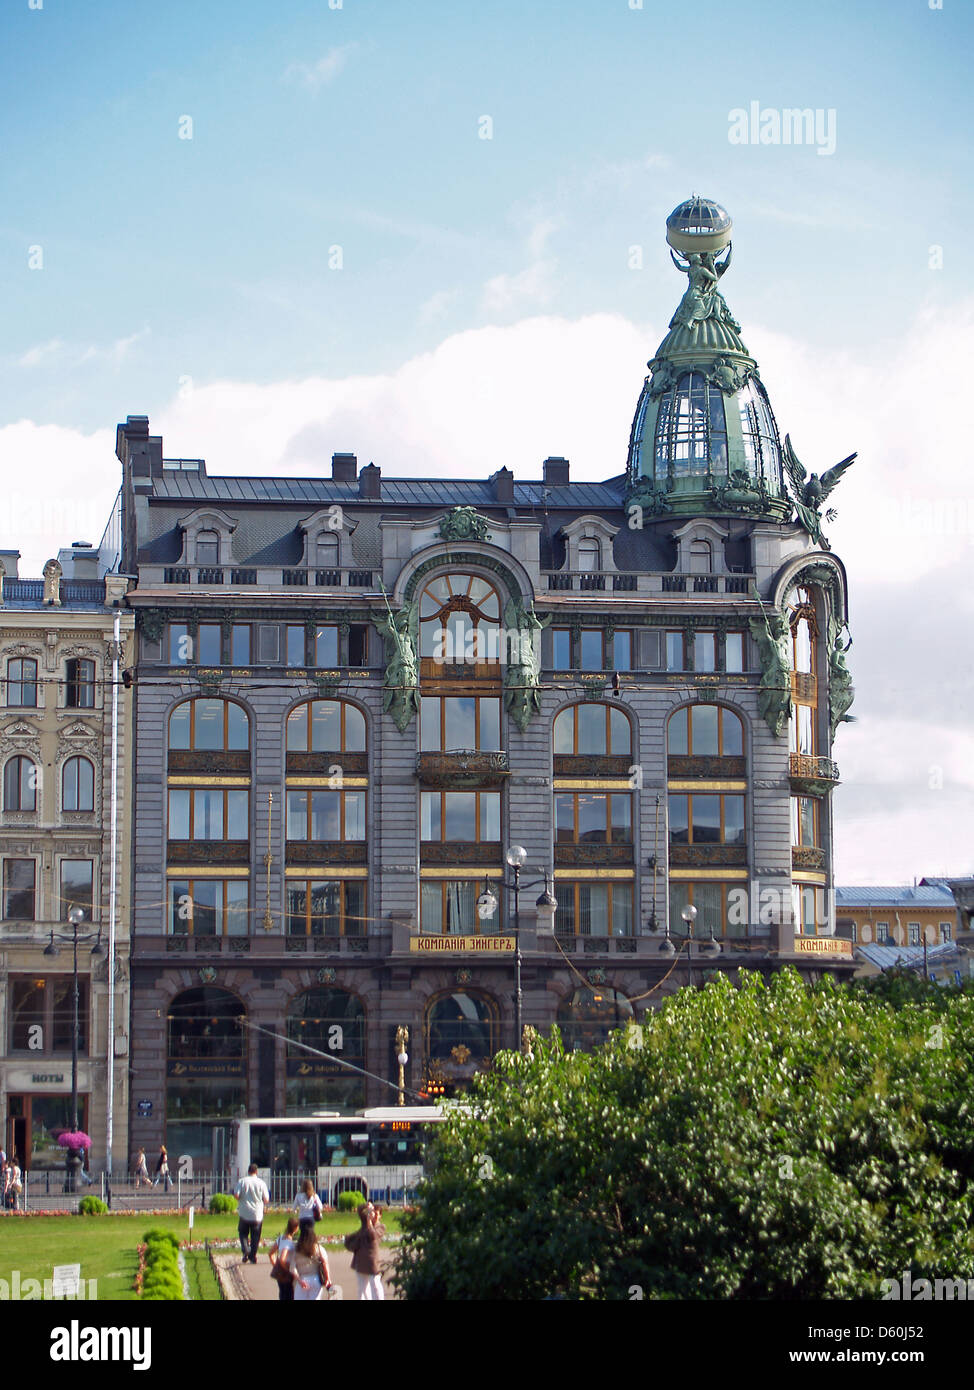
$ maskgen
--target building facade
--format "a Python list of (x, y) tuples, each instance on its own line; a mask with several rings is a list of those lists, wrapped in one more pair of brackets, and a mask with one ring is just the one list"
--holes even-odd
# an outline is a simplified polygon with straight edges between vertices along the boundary
[[(432, 1096), (462, 1088), (499, 1047), (515, 1046), (515, 905), (522, 959), (523, 1023), (543, 1032), (557, 1023), (570, 1046), (588, 1046), (706, 969), (770, 971), (789, 961), (810, 975), (855, 969), (830, 910), (832, 739), (850, 704), (845, 570), (822, 534), (821, 503), (849, 462), (810, 478), (780, 435), (755, 363), (717, 286), (729, 258), (730, 218), (715, 204), (692, 199), (669, 218), (667, 235), (688, 285), (636, 406), (628, 460), (605, 482), (572, 481), (566, 459), (545, 459), (539, 480), (520, 480), (503, 464), (483, 479), (397, 479), (336, 452), (327, 478), (211, 477), (202, 459), (168, 459), (144, 416), (120, 426), (122, 569), (138, 577), (129, 599), (137, 618), (132, 974), (132, 1140), (207, 1161), (234, 1116), (349, 1111), (392, 1099), (399, 1027), (409, 1029), (407, 1085)], [(506, 852), (515, 843), (527, 851), (516, 906)], [(536, 908), (548, 882), (558, 903), (552, 932)]]
[[(120, 669), (132, 663), (134, 614), (123, 606), (127, 581), (116, 573), (105, 576), (97, 549), (73, 545), (45, 565), (43, 580), (18, 577), (18, 551), (0, 552), (0, 881), (0, 1094), (5, 1149), (33, 1172), (63, 1166), (64, 1152), (57, 1147), (56, 1134), (72, 1127), (72, 1036), (74, 1029), (73, 931), (67, 914), (80, 909), (78, 965), (78, 1121), (92, 1139), (91, 1162), (97, 1169), (106, 1166), (111, 1125), (113, 1167), (125, 1168), (128, 1146), (128, 918), (124, 908), (128, 898), (128, 698), (119, 698), (117, 728), (112, 719), (113, 657), (117, 649)], [(117, 786), (115, 855), (117, 912), (114, 939), (114, 997), (110, 997), (108, 969), (112, 878), (112, 762)]]

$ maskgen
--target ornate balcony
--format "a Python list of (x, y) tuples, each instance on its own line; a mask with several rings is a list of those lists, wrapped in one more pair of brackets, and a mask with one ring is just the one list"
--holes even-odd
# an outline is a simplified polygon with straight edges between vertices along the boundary
[(509, 774), (509, 760), (507, 751), (453, 750), (448, 752), (424, 752), (419, 754), (417, 760), (417, 777), (425, 787), (453, 790), (499, 786)]
[(790, 756), (789, 771), (793, 790), (800, 793), (821, 794), (839, 782), (839, 770), (837, 764), (829, 758), (792, 752)]

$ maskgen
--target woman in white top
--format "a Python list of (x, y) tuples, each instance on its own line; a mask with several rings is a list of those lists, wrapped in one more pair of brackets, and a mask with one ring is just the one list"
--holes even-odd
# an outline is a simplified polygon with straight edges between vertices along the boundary
[(322, 1204), (315, 1190), (311, 1179), (306, 1179), (303, 1184), (303, 1191), (297, 1195), (294, 1207), (298, 1214), (301, 1232), (307, 1229), (313, 1229), (315, 1223), (322, 1214)]
[(301, 1233), (291, 1259), (295, 1277), (294, 1292), (294, 1301), (315, 1301), (319, 1299), (323, 1291), (331, 1288), (330, 1273), (325, 1251), (318, 1243), (313, 1227), (308, 1226)]

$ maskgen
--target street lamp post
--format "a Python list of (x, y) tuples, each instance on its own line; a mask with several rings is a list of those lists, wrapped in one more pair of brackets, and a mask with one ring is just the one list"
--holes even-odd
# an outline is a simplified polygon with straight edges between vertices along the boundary
[(397, 1027), (395, 1043), (397, 1052), (398, 1076), (398, 1106), (404, 1106), (405, 1102), (404, 1095), (405, 1080), (404, 1071), (409, 1059), (406, 1049), (409, 1037), (408, 1028), (401, 1026)]
[[(78, 1078), (79, 994), (78, 951), (79, 943), (83, 943), (97, 936), (90, 953), (92, 960), (103, 955), (100, 927), (97, 933), (79, 934), (79, 928), (84, 921), (84, 912), (81, 907), (72, 905), (68, 913), (68, 922), (71, 927), (71, 936), (59, 935), (58, 940), (71, 941), (73, 956), (72, 1032), (72, 1132), (77, 1133), (79, 1129)], [(77, 1177), (81, 1159), (71, 1156), (72, 1150), (66, 1158), (67, 1188), (69, 1192), (77, 1191)], [(45, 957), (56, 958), (60, 953), (60, 947), (56, 944), (55, 933), (52, 926), (48, 945), (44, 950)]]
[[(513, 916), (515, 947), (514, 955), (515, 977), (515, 1032), (514, 1047), (516, 1051), (521, 1047), (522, 1027), (522, 957), (520, 939), (519, 894), (522, 887), (529, 888), (544, 882), (544, 891), (538, 898), (535, 906), (538, 918), (548, 924), (553, 921), (557, 903), (551, 890), (549, 877), (546, 871), (543, 878), (522, 885), (520, 878), (521, 871), (527, 860), (527, 852), (521, 845), (513, 845), (507, 851), (505, 859), (513, 874), (513, 882), (501, 881), (501, 886), (514, 891)], [(498, 901), (488, 879), (484, 889), (477, 901), (477, 911), (482, 920), (491, 918), (497, 909)]]
[[(681, 912), (681, 917), (686, 926), (686, 935), (680, 946), (680, 950), (686, 949), (688, 983), (693, 987), (694, 980), (692, 971), (694, 938), (694, 929), (698, 914), (698, 910), (692, 903), (688, 903)], [(698, 958), (707, 958), (712, 959), (720, 955), (721, 949), (712, 927), (710, 939), (699, 944)], [(678, 953), (673, 944), (667, 923), (666, 931), (659, 949), (661, 954), (672, 956)]]

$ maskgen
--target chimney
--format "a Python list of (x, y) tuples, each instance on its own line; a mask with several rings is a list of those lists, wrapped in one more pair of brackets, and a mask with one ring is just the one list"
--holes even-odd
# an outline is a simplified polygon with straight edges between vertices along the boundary
[(496, 500), (500, 503), (513, 504), (514, 500), (514, 476), (512, 471), (505, 466), (493, 474), (488, 480), (493, 487)]
[(359, 475), (359, 496), (366, 499), (378, 500), (381, 496), (381, 469), (371, 463), (362, 469)]
[(146, 478), (162, 475), (162, 436), (150, 437), (148, 416), (130, 416), (124, 424), (117, 425), (116, 454), (124, 468), (130, 467), (132, 477)]
[(62, 568), (63, 577), (67, 579), (89, 580), (93, 581), (99, 578), (99, 552), (87, 542), (73, 542), (70, 548), (62, 548), (58, 553), (58, 561)]
[(552, 487), (568, 486), (569, 482), (569, 460), (562, 457), (547, 457), (543, 463), (543, 480), (545, 485)]
[(355, 483), (357, 474), (357, 459), (355, 454), (349, 453), (332, 453), (332, 481), (347, 483)]

